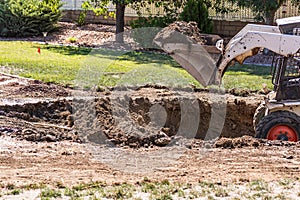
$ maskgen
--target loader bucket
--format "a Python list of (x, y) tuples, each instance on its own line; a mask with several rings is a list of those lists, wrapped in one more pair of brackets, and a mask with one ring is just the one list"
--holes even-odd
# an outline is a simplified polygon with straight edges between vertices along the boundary
[(162, 30), (154, 39), (154, 43), (166, 52), (177, 62), (185, 69), (186, 69), (188, 73), (194, 77), (201, 85), (206, 86), (213, 84), (214, 82), (217, 69), (217, 62), (221, 55), (221, 51), (214, 46), (208, 46), (200, 44), (195, 42), (191, 39), (184, 35), (178, 32), (174, 32), (171, 34), (163, 35)]

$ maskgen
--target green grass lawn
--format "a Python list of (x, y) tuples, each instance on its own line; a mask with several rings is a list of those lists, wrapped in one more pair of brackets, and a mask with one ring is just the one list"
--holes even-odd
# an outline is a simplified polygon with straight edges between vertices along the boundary
[[(59, 46), (36, 44), (38, 43), (11, 41), (13, 42), (0, 41), (0, 63), (2, 70), (9, 73), (40, 80), (65, 85), (78, 85), (84, 87), (88, 87), (96, 85), (101, 86), (131, 85), (156, 84), (161, 84), (169, 86), (183, 87), (193, 85), (200, 86), (194, 78), (192, 77), (169, 56), (157, 53), (148, 53), (119, 51), (104, 49), (95, 49)], [(262, 82), (271, 85), (269, 71), (269, 67), (253, 66), (234, 66), (227, 71), (224, 78), (224, 83), (226, 88), (239, 88), (257, 90), (261, 88)], [(38, 48), (42, 50), (38, 54)]]

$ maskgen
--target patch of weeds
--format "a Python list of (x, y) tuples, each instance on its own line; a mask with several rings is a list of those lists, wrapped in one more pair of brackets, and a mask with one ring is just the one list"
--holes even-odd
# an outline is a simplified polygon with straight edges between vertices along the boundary
[(185, 196), (185, 192), (182, 190), (180, 189), (176, 192), (178, 193), (178, 197), (180, 197), (184, 198)]
[(150, 179), (148, 177), (144, 177), (142, 182), (150, 182)]
[(161, 183), (163, 185), (170, 185), (170, 184), (169, 180), (165, 179), (166, 180), (162, 180)]
[(11, 190), (15, 189), (15, 185), (14, 184), (10, 184), (10, 183), (6, 185), (6, 189)]
[(60, 189), (62, 189), (66, 188), (63, 184), (62, 182), (56, 182), (56, 187)]
[(26, 185), (22, 187), (23, 189), (28, 190), (35, 190), (46, 187), (44, 185), (40, 185), (35, 183), (31, 183), (31, 184)]
[(7, 194), (10, 195), (18, 195), (23, 192), (22, 191), (21, 189), (20, 189), (13, 189), (12, 191)]
[(86, 188), (84, 184), (80, 183), (80, 184), (73, 186), (72, 189), (76, 191), (82, 191)]
[(261, 193), (256, 193), (251, 196), (255, 199), (260, 198), (264, 195)]
[(282, 200), (286, 200), (287, 199), (285, 195), (282, 193), (281, 193), (277, 195), (276, 194), (275, 199)]
[(215, 188), (215, 184), (214, 183), (204, 182), (205, 181), (201, 182), (203, 181), (199, 182), (199, 185), (202, 187), (204, 187), (213, 188), (211, 189)]
[(272, 196), (266, 195), (262, 197), (262, 200), (272, 200), (274, 198)]
[(71, 199), (75, 198), (80, 197), (80, 193), (79, 195), (76, 190), (68, 188), (65, 188), (64, 193), (65, 196), (67, 196), (71, 197)]
[(134, 189), (133, 186), (125, 183), (118, 186), (113, 186), (110, 188), (106, 190), (102, 193), (104, 198), (121, 199), (128, 199), (133, 197), (133, 193)]
[(283, 179), (281, 180), (277, 183), (280, 183), (278, 184), (284, 187), (284, 189), (290, 189), (291, 187), (291, 183), (293, 182), (289, 179)]
[(252, 190), (259, 191), (266, 190), (264, 191), (269, 191), (268, 184), (265, 182), (261, 180), (257, 180), (253, 181), (249, 183), (251, 191)]
[(61, 192), (57, 190), (47, 188), (43, 190), (42, 190), (40, 194), (41, 199), (53, 198), (57, 198), (62, 196)]
[(212, 196), (210, 195), (206, 198), (209, 200), (213, 200), (216, 199)]
[(199, 192), (195, 190), (191, 190), (189, 194), (189, 198), (191, 199), (198, 198), (200, 197), (200, 193)]
[(210, 189), (201, 189), (201, 193), (200, 191), (199, 194), (201, 197), (204, 197), (211, 193), (209, 190)]
[(229, 196), (227, 191), (223, 188), (221, 187), (217, 187), (219, 188), (216, 188), (215, 192), (215, 196), (218, 197), (225, 197)]
[(152, 183), (143, 183), (142, 186), (141, 191), (145, 193), (153, 193), (151, 192), (157, 191), (156, 186)]
[(96, 189), (102, 188), (102, 187), (106, 186), (106, 183), (100, 182), (93, 182), (89, 183), (81, 183), (77, 185), (72, 187), (72, 189), (77, 191), (81, 191), (93, 188)]
[(155, 198), (157, 200), (173, 200), (172, 196), (169, 194), (163, 194), (159, 197)]
[(255, 199), (267, 200), (271, 200), (274, 198), (268, 195), (266, 195), (262, 193), (256, 193), (252, 195), (250, 199), (249, 197), (249, 199), (257, 200)]

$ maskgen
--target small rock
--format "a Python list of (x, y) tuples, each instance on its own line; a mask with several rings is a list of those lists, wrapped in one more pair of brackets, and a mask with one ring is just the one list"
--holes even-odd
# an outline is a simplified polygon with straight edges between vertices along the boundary
[(162, 131), (168, 135), (170, 134), (170, 128), (166, 127), (165, 127), (161, 129), (163, 130)]
[(288, 159), (292, 159), (295, 158), (291, 155), (284, 155), (284, 158)]
[(48, 134), (45, 136), (41, 137), (42, 142), (43, 141), (52, 142), (56, 142), (57, 141), (56, 137)]
[(32, 135), (24, 135), (24, 139), (28, 141), (36, 141), (36, 135), (34, 134), (30, 134)]
[(136, 143), (130, 143), (129, 146), (131, 148), (137, 148), (138, 146), (138, 144)]
[(171, 138), (167, 136), (168, 137), (162, 137), (155, 140), (154, 139), (154, 143), (158, 146), (163, 146), (167, 145), (171, 142)]

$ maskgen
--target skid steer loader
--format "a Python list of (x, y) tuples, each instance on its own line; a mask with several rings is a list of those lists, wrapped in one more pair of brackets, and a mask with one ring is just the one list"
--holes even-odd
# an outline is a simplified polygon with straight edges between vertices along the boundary
[[(246, 58), (256, 55), (261, 49), (267, 49), (274, 52), (274, 56), (272, 66), (272, 81), (274, 88), (257, 109), (253, 119), (253, 123), (256, 134), (256, 137), (272, 140), (296, 141), (300, 141), (300, 16), (287, 18), (276, 20), (277, 26), (260, 25), (250, 24), (246, 25), (238, 34), (234, 36), (224, 48), (222, 40), (217, 41), (216, 46), (209, 46), (201, 45), (191, 41), (180, 43), (181, 42), (172, 43), (170, 39), (166, 40), (166, 37), (170, 37), (170, 34), (166, 35), (162, 32), (157, 35), (154, 42), (170, 55), (197, 80), (204, 86), (215, 84), (221, 85), (222, 77), (228, 67), (234, 65), (235, 62), (242, 64)], [(175, 33), (171, 37), (177, 37)]]

